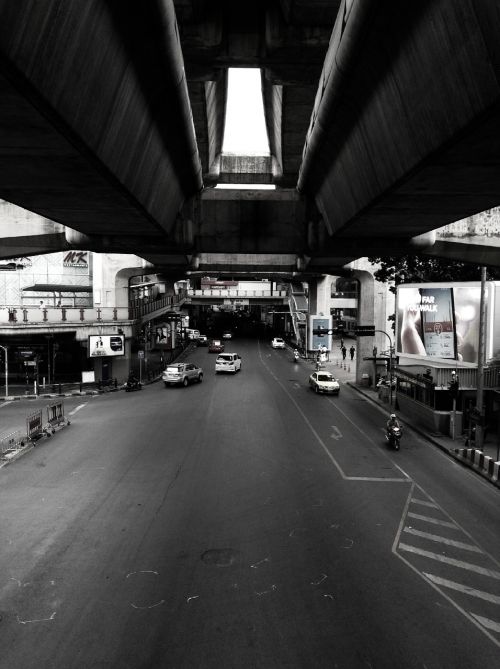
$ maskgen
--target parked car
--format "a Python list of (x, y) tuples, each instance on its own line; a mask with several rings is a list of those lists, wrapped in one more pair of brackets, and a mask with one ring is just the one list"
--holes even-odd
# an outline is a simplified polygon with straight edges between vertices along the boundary
[(197, 342), (197, 346), (208, 346), (208, 339), (207, 335), (201, 334), (198, 337)]
[(230, 372), (235, 373), (241, 370), (241, 357), (236, 353), (222, 353), (217, 357), (215, 365), (215, 373), (224, 372)]
[(220, 353), (224, 351), (224, 344), (220, 341), (222, 340), (215, 340), (215, 339), (210, 342), (208, 352), (211, 353)]
[(231, 339), (233, 338), (233, 334), (231, 331), (227, 330), (225, 330), (222, 335), (222, 338), (226, 340)]
[(162, 375), (162, 379), (166, 388), (170, 385), (183, 385), (184, 387), (193, 382), (201, 382), (203, 379), (203, 369), (192, 363), (177, 363), (168, 365)]
[(330, 372), (324, 371), (316, 371), (309, 376), (309, 386), (317, 393), (326, 393), (336, 395), (338, 395), (340, 390), (340, 385), (338, 381)]
[(282, 338), (276, 337), (271, 341), (271, 346), (276, 349), (284, 349), (285, 347), (285, 342)]

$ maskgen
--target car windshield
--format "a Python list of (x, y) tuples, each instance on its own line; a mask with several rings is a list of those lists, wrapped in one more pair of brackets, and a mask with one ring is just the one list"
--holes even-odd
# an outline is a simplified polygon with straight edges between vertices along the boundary
[(180, 365), (175, 365), (177, 366), (168, 366), (167, 369), (168, 372), (178, 372), (181, 367)]
[(227, 362), (232, 360), (232, 357), (229, 355), (220, 355), (218, 358), (219, 361), (223, 361)]
[(326, 373), (321, 373), (323, 374), (318, 374), (318, 381), (328, 382), (329, 381), (333, 381), (335, 380), (333, 376), (333, 375)]

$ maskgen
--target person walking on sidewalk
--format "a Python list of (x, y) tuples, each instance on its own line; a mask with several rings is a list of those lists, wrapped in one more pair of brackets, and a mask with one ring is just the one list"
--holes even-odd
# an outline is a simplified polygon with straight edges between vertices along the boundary
[(341, 348), (343, 359), (344, 360), (346, 359), (346, 355), (347, 351), (346, 347), (343, 344)]
[(350, 356), (351, 362), (354, 358), (355, 353), (355, 349), (354, 345), (352, 345), (349, 350), (350, 354)]

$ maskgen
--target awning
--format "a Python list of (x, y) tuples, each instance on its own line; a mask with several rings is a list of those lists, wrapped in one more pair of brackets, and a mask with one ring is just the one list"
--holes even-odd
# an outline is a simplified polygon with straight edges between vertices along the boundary
[(36, 284), (32, 286), (25, 287), (21, 290), (26, 291), (38, 292), (71, 293), (92, 293), (92, 286), (86, 286), (66, 284)]

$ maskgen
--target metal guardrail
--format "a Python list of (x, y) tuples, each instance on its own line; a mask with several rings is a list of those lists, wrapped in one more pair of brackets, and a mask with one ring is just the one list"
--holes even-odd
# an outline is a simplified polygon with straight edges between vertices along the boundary
[(26, 432), (27, 438), (31, 441), (35, 441), (41, 437), (44, 432), (43, 428), (42, 415), (42, 409), (40, 409), (28, 415), (26, 419)]
[(0, 435), (0, 457), (4, 458), (8, 454), (14, 452), (25, 446), (26, 440), (26, 435), (23, 435), (22, 430), (16, 430), (11, 432)]
[(65, 417), (64, 406), (64, 401), (58, 401), (46, 407), (47, 415), (47, 422), (44, 428), (44, 432), (49, 436), (55, 432), (57, 427), (60, 427), (66, 425), (70, 425), (70, 421)]

